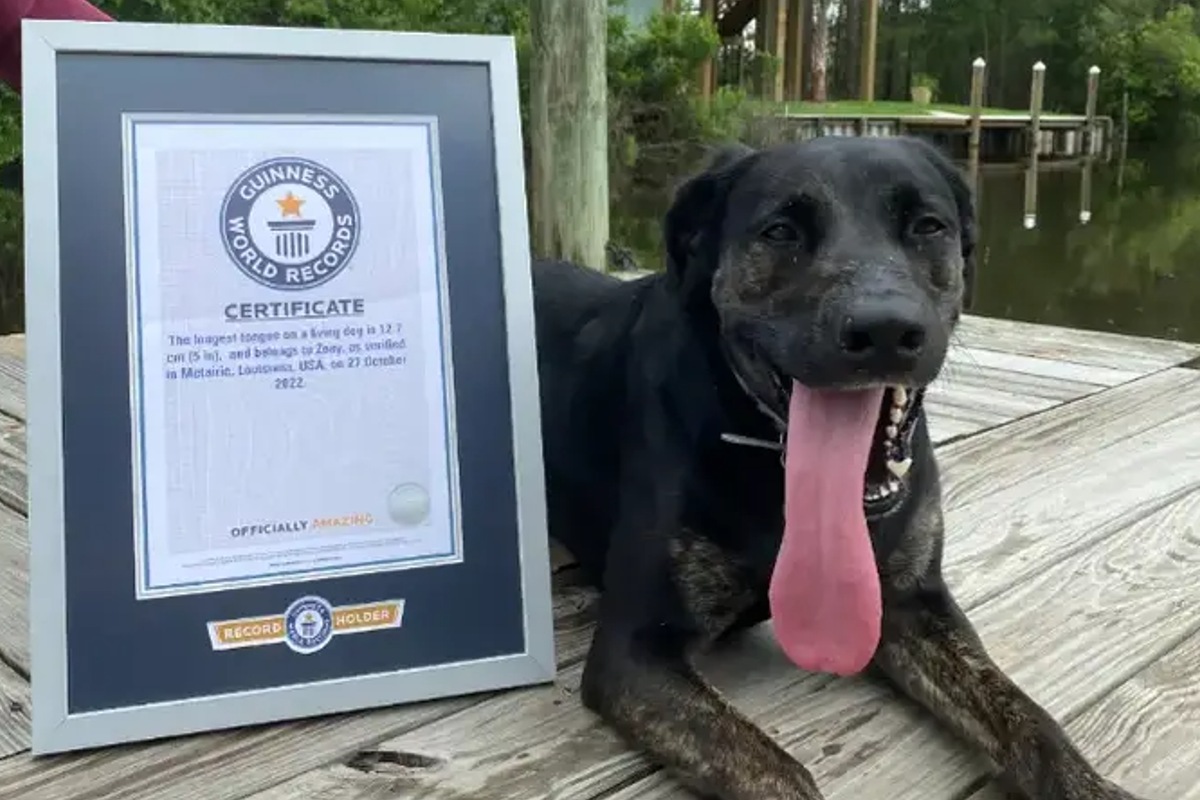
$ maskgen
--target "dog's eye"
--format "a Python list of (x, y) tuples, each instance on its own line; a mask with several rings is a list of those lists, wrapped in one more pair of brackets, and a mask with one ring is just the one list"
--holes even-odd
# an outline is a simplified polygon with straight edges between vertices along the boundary
[(911, 230), (914, 235), (921, 236), (931, 236), (939, 234), (946, 230), (946, 225), (936, 218), (930, 215), (926, 215), (917, 219), (912, 226)]
[(762, 237), (769, 241), (779, 243), (794, 242), (799, 240), (799, 233), (795, 226), (789, 223), (783, 222), (777, 222), (766, 227), (762, 232)]

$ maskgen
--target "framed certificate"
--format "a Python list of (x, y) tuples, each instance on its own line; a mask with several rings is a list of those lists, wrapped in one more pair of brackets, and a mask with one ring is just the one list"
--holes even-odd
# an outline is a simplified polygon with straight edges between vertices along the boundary
[(27, 21), (24, 25), (26, 255), (34, 751), (42, 753), (551, 681), (554, 663), (534, 334), (515, 55), (509, 38), (292, 29)]

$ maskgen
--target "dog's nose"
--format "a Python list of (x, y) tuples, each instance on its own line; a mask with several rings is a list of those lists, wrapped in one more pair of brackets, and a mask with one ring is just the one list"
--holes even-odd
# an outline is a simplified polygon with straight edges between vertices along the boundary
[(853, 306), (844, 318), (840, 333), (840, 344), (844, 356), (863, 367), (891, 370), (911, 368), (921, 354), (927, 340), (927, 328), (919, 307), (914, 303), (892, 300), (882, 301), (861, 301)]

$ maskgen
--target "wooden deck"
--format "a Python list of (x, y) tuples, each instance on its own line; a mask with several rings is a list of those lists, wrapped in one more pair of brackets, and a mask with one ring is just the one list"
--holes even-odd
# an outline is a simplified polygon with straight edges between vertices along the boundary
[[(1102, 769), (1148, 800), (1200, 800), (1200, 502), (1200, 372), (1180, 366), (1200, 355), (1199, 346), (969, 318), (948, 368), (929, 398), (945, 478), (949, 579), (997, 660), (1060, 720)], [(0, 799), (20, 800), (378, 800), (382, 798), (663, 800), (690, 796), (596, 722), (574, 697), (589, 632), (592, 597), (563, 560), (555, 567), (557, 636), (561, 672), (556, 685), (32, 760), (28, 752), (29, 716), (22, 341), (0, 339)], [(916, 709), (869, 682), (807, 675), (788, 666), (762, 627), (707, 659), (703, 667), (736, 702), (813, 769), (829, 800), (886, 797), (890, 800), (998, 800), (985, 766)]]

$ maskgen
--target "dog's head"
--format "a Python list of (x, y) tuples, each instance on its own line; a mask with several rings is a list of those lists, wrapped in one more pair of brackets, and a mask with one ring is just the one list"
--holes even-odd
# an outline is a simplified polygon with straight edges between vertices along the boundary
[[(868, 520), (892, 514), (907, 496), (922, 391), (941, 371), (954, 327), (967, 303), (973, 275), (976, 230), (971, 191), (952, 163), (926, 142), (909, 138), (825, 138), (758, 151), (739, 146), (722, 151), (706, 170), (682, 186), (666, 219), (665, 234), (672, 285), (694, 314), (706, 315), (718, 332), (720, 346), (738, 382), (788, 436), (790, 465), (792, 444), (828, 468), (866, 439), (864, 506)], [(822, 451), (817, 439), (840, 437), (840, 446)]]
[(670, 270), (680, 290), (694, 300), (711, 301), (720, 320), (723, 339), (749, 389), (783, 416), (786, 406), (786, 387), (792, 378), (811, 388), (861, 388), (874, 385), (921, 387), (932, 381), (941, 369), (954, 325), (968, 302), (973, 275), (976, 229), (971, 192), (955, 166), (930, 144), (911, 138), (843, 138), (837, 137), (756, 150), (736, 145), (720, 152), (706, 170), (682, 185), (666, 218), (665, 234)]

